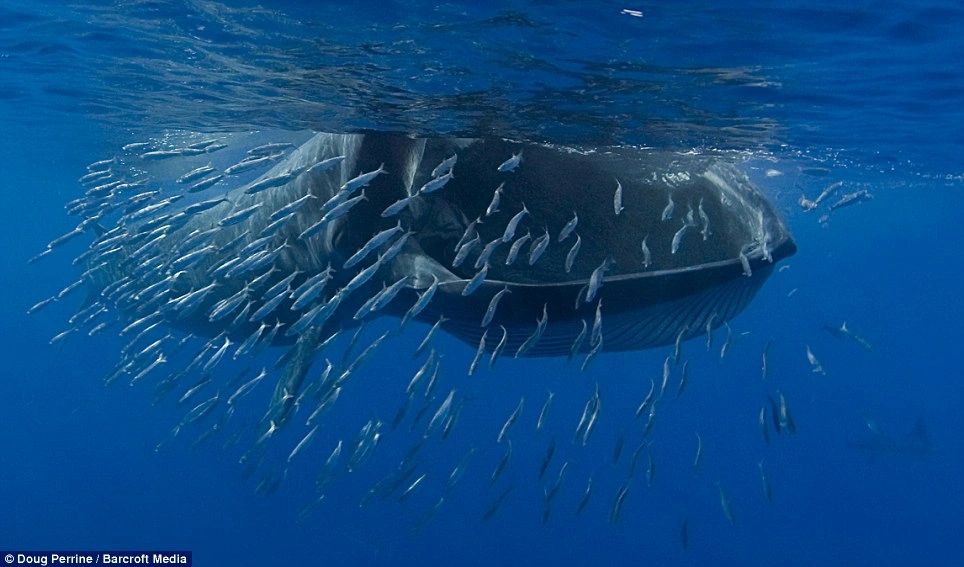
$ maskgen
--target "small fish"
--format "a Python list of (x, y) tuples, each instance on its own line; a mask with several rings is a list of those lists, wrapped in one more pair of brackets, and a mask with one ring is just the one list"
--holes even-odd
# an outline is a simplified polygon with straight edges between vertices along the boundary
[(568, 221), (561, 230), (557, 238), (557, 242), (560, 243), (567, 239), (575, 230), (577, 226), (578, 222), (578, 217), (577, 213), (573, 210), (573, 218)]
[(255, 194), (271, 188), (279, 187), (287, 184), (302, 174), (307, 169), (304, 167), (299, 167), (280, 174), (276, 175), (253, 182), (244, 189), (244, 194)]
[(416, 350), (413, 356), (417, 357), (432, 341), (439, 328), (447, 319), (442, 315), (439, 319), (430, 329)]
[(445, 159), (440, 163), (432, 170), (431, 175), (433, 178), (442, 175), (451, 171), (456, 163), (458, 158), (457, 154), (453, 154), (453, 155)]
[(474, 266), (477, 270), (484, 265), (489, 263), (490, 258), (496, 249), (503, 244), (501, 238), (496, 238), (485, 245), (475, 262)]
[(277, 152), (277, 151), (293, 147), (293, 143), (282, 142), (280, 143), (268, 143), (249, 149), (246, 153), (250, 156), (254, 156), (270, 154)]
[(576, 234), (576, 241), (571, 248), (567, 254), (565, 261), (565, 269), (566, 273), (570, 273), (581, 247), (581, 239), (580, 235)]
[(594, 346), (602, 340), (602, 300), (600, 299), (597, 303), (593, 325), (590, 337), (590, 345)]
[(397, 234), (403, 231), (400, 220), (397, 225), (381, 231), (372, 236), (366, 243), (345, 262), (343, 266), (345, 269), (350, 268), (364, 259), (367, 255), (387, 242)]
[(210, 173), (214, 172), (216, 170), (210, 163), (207, 165), (199, 167), (188, 172), (177, 178), (176, 183), (182, 184), (191, 182), (201, 178)]
[(442, 176), (431, 180), (427, 182), (418, 190), (418, 194), (427, 194), (435, 192), (443, 188), (454, 176), (453, 172), (451, 171)]
[(316, 425), (305, 435), (293, 449), (288, 456), (287, 461), (289, 463), (309, 444), (314, 437), (317, 431), (319, 426)]
[(814, 354), (808, 344), (806, 347), (806, 356), (809, 363), (811, 367), (811, 372), (814, 373), (825, 375), (826, 373), (820, 362)]
[(496, 439), (497, 443), (501, 443), (506, 436), (508, 431), (517, 420), (522, 411), (524, 404), (524, 397), (522, 397), (513, 412), (512, 412), (504, 423)]
[(489, 365), (490, 369), (493, 368), (496, 360), (501, 354), (505, 347), (507, 342), (508, 334), (507, 330), (504, 326), (500, 325), (500, 327), (502, 330), (502, 336), (500, 340), (492, 352), (489, 361)]
[(724, 515), (729, 523), (732, 525), (734, 524), (734, 517), (732, 511), (730, 502), (728, 497), (724, 490), (719, 482), (716, 483), (718, 488), (720, 497), (720, 502)]
[(583, 493), (577, 506), (576, 514), (581, 513), (585, 509), (589, 502), (592, 492), (592, 486), (593, 484), (592, 477), (589, 477), (588, 479), (586, 488)]
[(614, 524), (618, 522), (621, 514), (621, 511), (628, 493), (630, 485), (628, 480), (618, 491), (613, 505), (611, 509), (609, 519), (610, 523)]
[(505, 244), (512, 240), (514, 236), (519, 224), (522, 220), (529, 212), (524, 203), (523, 204), (523, 208), (510, 219), (504, 231), (502, 239)]
[(199, 181), (188, 188), (187, 191), (189, 193), (193, 193), (202, 191), (218, 183), (223, 180), (224, 176), (222, 174), (218, 174), (211, 177)]
[(742, 267), (743, 273), (746, 277), (752, 277), (752, 268), (749, 259), (743, 249), (741, 249), (738, 256), (740, 262)]
[(222, 219), (218, 222), (218, 226), (229, 226), (238, 224), (249, 218), (264, 205), (260, 202), (235, 212)]
[(543, 458), (539, 468), (538, 477), (540, 480), (543, 478), (548, 467), (550, 465), (555, 452), (556, 446), (555, 439), (551, 439)]
[(514, 488), (514, 486), (509, 486), (497, 497), (483, 515), (483, 521), (486, 521), (490, 519), (497, 513), (508, 496)]
[(278, 153), (273, 154), (251, 159), (245, 159), (223, 170), (225, 175), (233, 175), (242, 173), (267, 164), (281, 157), (284, 154)]
[(665, 222), (672, 219), (672, 216), (675, 208), (675, 204), (672, 197), (672, 194), (668, 194), (668, 202), (661, 214), (661, 221)]
[(366, 186), (380, 174), (386, 174), (387, 172), (384, 168), (384, 164), (381, 164), (378, 169), (370, 172), (362, 173), (348, 181), (340, 187), (340, 192), (346, 197), (350, 196), (359, 189)]
[(493, 296), (483, 317), (481, 327), (487, 327), (493, 319), (499, 303), (504, 295), (511, 292), (507, 285)]
[(416, 301), (410, 309), (406, 313), (400, 325), (404, 326), (407, 321), (416, 317), (428, 306), (438, 289), (439, 281), (437, 277), (433, 273), (433, 282), (421, 293)]
[(701, 461), (702, 451), (702, 441), (701, 437), (697, 431), (695, 435), (697, 439), (697, 448), (693, 462), (693, 468), (698, 469)]
[(829, 210), (832, 211), (866, 201), (873, 200), (873, 195), (867, 190), (861, 190), (843, 195), (838, 201), (830, 205)]
[(480, 239), (478, 235), (463, 244), (461, 246), (458, 250), (452, 263), (452, 266), (456, 268), (460, 266), (474, 247), (480, 243)]
[(712, 232), (710, 228), (710, 221), (708, 216), (703, 207), (703, 199), (701, 198), (698, 204), (698, 215), (702, 223), (701, 235), (703, 240), (707, 241)]
[(502, 192), (504, 189), (504, 181), (494, 190), (493, 196), (486, 210), (485, 215), (487, 217), (499, 212), (499, 208)]
[(732, 329), (726, 321), (723, 326), (726, 328), (726, 336), (723, 344), (720, 351), (720, 359), (722, 360), (726, 355), (730, 347), (732, 340)]
[(488, 272), (488, 264), (486, 264), (467, 282), (461, 293), (462, 296), (468, 296), (481, 286), (485, 280)]
[(544, 235), (534, 240), (530, 248), (529, 257), (529, 265), (532, 266), (543, 255), (547, 248), (550, 240), (550, 236), (548, 231), (546, 228)]
[(782, 392), (778, 392), (779, 404), (778, 411), (775, 416), (776, 422), (780, 431), (786, 431), (790, 433), (796, 433), (796, 428), (795, 423), (791, 414), (788, 402)]
[(677, 390), (676, 396), (677, 400), (682, 394), (688, 381), (688, 361), (684, 361), (681, 371), (681, 375), (679, 383)]
[(525, 243), (531, 240), (531, 234), (528, 230), (526, 234), (515, 240), (510, 248), (505, 261), (505, 265), (513, 265)]
[(343, 162), (347, 157), (343, 155), (332, 157), (316, 163), (309, 167), (305, 172), (307, 174), (315, 174), (324, 172)]
[(541, 318), (537, 320), (537, 326), (534, 332), (520, 346), (515, 355), (515, 359), (532, 349), (541, 339), (543, 333), (547, 325), (547, 304), (544, 304), (543, 310)]
[(679, 250), (683, 239), (686, 233), (691, 227), (691, 225), (684, 223), (680, 229), (675, 233), (671, 242), (671, 254), (676, 254)]
[(484, 354), (486, 349), (486, 345), (487, 329), (481, 337), (478, 346), (477, 350), (470, 364), (468, 371), (468, 375), (471, 376), (473, 375), (481, 358)]
[(651, 386), (647, 394), (642, 401), (638, 407), (635, 413), (635, 417), (638, 418), (646, 411), (655, 400), (656, 394), (656, 388), (655, 381), (651, 379)]
[(763, 438), (766, 444), (770, 443), (769, 431), (767, 422), (767, 418), (766, 405), (762, 405), (758, 415), (758, 424), (760, 428)]
[(490, 477), (490, 483), (494, 483), (502, 474), (510, 461), (512, 454), (512, 441), (507, 439), (507, 447), (505, 452)]
[(437, 424), (439, 424), (449, 415), (456, 390), (453, 388), (434, 414), (429, 423), (424, 434), (424, 437), (429, 437)]
[(623, 203), (623, 189), (621, 184), (617, 179), (616, 181), (617, 185), (615, 190), (613, 203), (614, 209), (614, 213), (618, 216), (625, 208), (622, 203)]
[(644, 269), (649, 268), (652, 263), (652, 255), (647, 243), (648, 235), (642, 240), (641, 247), (643, 258), (643, 265)]
[(381, 215), (382, 218), (386, 218), (397, 215), (411, 204), (412, 200), (416, 198), (417, 195), (412, 195), (399, 199), (384, 209)]
[(588, 326), (585, 320), (583, 318), (582, 323), (582, 328), (575, 338), (571, 347), (568, 358), (571, 359), (575, 354), (581, 350), (583, 343), (588, 332)]
[(463, 245), (470, 241), (472, 237), (472, 235), (476, 233), (476, 226), (481, 223), (481, 218), (477, 218), (469, 223), (466, 228), (463, 234), (453, 249), (453, 251), (457, 252), (461, 249)]
[(521, 150), (516, 154), (514, 154), (504, 162), (498, 166), (497, 170), (504, 173), (513, 171), (521, 164), (522, 160), (522, 152)]
[(605, 274), (610, 268), (614, 262), (613, 257), (608, 257), (591, 274), (585, 298), (585, 303), (591, 303), (595, 298), (604, 281)]

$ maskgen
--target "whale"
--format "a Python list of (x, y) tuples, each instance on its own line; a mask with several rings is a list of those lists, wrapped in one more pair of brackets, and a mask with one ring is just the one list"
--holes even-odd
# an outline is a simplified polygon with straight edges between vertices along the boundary
[[(240, 319), (230, 326), (207, 317), (213, 304), (244, 289), (247, 279), (211, 277), (212, 268), (235, 256), (272, 222), (272, 213), (303, 196), (312, 195), (271, 241), (284, 247), (271, 264), (265, 286), (296, 273), (293, 287), (330, 267), (334, 273), (321, 302), (343, 287), (365, 265), (346, 271), (342, 265), (375, 234), (398, 224), (409, 234), (401, 250), (364, 285), (350, 293), (325, 320), (318, 337), (359, 325), (355, 316), (362, 304), (390, 283), (405, 279), (398, 297), (371, 317), (402, 317), (432, 283), (438, 287), (430, 303), (414, 318), (431, 324), (441, 320), (440, 330), (475, 347), (488, 331), (488, 350), (495, 348), (495, 329), (505, 328), (505, 352), (515, 354), (546, 317), (540, 340), (520, 356), (559, 356), (593, 349), (589, 342), (573, 346), (584, 325), (591, 324), (598, 308), (603, 315), (601, 351), (639, 350), (672, 343), (723, 325), (744, 310), (779, 262), (797, 250), (786, 224), (765, 195), (735, 165), (720, 157), (690, 155), (624, 147), (584, 149), (495, 138), (416, 137), (393, 133), (370, 132), (345, 134), (315, 133), (251, 182), (215, 186), (174, 203), (182, 211), (200, 200), (222, 195), (225, 204), (191, 216), (165, 235), (158, 269), (147, 270), (129, 255), (144, 243), (142, 237), (129, 243), (105, 265), (95, 256), (87, 259), (89, 285), (101, 290), (124, 278), (137, 278), (137, 287), (148, 288), (170, 274), (170, 263), (185, 252), (177, 244), (192, 234), (214, 231), (207, 246), (215, 250), (168, 285), (170, 298), (213, 284), (215, 289), (191, 315), (164, 314), (170, 324), (204, 336), (227, 335), (239, 340), (257, 330), (258, 323)], [(472, 294), (463, 293), (477, 271), (471, 259), (453, 268), (458, 243), (474, 220), (480, 243), (496, 241), (512, 217), (526, 209), (515, 236), (549, 234), (548, 249), (530, 266), (526, 246), (516, 263), (505, 264), (510, 242), (498, 246), (489, 258), (486, 277)], [(298, 237), (324, 215), (323, 206), (357, 175), (382, 169), (362, 190), (363, 198), (352, 209), (309, 238)], [(209, 155), (187, 156), (156, 165), (141, 162), (140, 167), (167, 191), (185, 191), (171, 183), (174, 177), (210, 161)], [(424, 195), (418, 190), (433, 179), (432, 170), (451, 156), (457, 156), (450, 180), (440, 190)], [(244, 188), (286, 172), (309, 170), (281, 186), (253, 193)], [(289, 328), (302, 315), (284, 301), (269, 319)], [(119, 303), (132, 317), (146, 315), (132, 293)], [(607, 264), (592, 302), (584, 301), (593, 273)], [(125, 233), (141, 235), (137, 228), (153, 221), (151, 217), (122, 221)], [(315, 175), (310, 166), (343, 155), (339, 166)], [(218, 228), (232, 213), (254, 207), (255, 211), (241, 222)], [(487, 326), (480, 325), (495, 293), (506, 290)], [(386, 218), (381, 213), (392, 204), (409, 196), (412, 202), (399, 213)], [(299, 335), (280, 332), (271, 337), (274, 345), (293, 344)], [(564, 243), (555, 237), (576, 214), (579, 222)], [(511, 172), (500, 171), (500, 165), (512, 156), (521, 156), (521, 163)], [(486, 216), (495, 189), (502, 184), (498, 210)], [(580, 240), (578, 255), (567, 270), (566, 259), (576, 238)], [(676, 248), (672, 240), (686, 223), (693, 225)], [(615, 215), (612, 200), (619, 185), (622, 210)], [(675, 213), (664, 219), (670, 199)], [(644, 239), (649, 249), (645, 261), (641, 246)]]

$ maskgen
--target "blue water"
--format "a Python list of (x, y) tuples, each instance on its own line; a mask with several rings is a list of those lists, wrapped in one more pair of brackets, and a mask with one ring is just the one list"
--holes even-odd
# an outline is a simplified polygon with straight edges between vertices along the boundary
[[(961, 266), (964, 154), (964, 10), (958, 2), (822, 2), (664, 3), (500, 2), (476, 3), (106, 2), (72, 4), (0, 1), (0, 183), (4, 242), (0, 401), (0, 549), (192, 549), (197, 565), (345, 564), (473, 564), (956, 565), (964, 561), (964, 449)], [(699, 336), (684, 345), (692, 376), (686, 393), (659, 416), (650, 450), (656, 466), (651, 488), (638, 474), (618, 523), (609, 523), (609, 510), (626, 473), (610, 467), (615, 439), (633, 428), (632, 412), (658, 374), (668, 349), (602, 355), (584, 375), (559, 360), (509, 361), (472, 379), (473, 403), (458, 425), (461, 438), (433, 448), (430, 476), (441, 479), (469, 446), (477, 446), (460, 489), (422, 530), (412, 529), (435, 501), (426, 494), (359, 507), (360, 496), (398, 463), (404, 442), (342, 481), (305, 520), (298, 512), (312, 498), (314, 474), (336, 439), (350, 436), (366, 420), (396, 408), (392, 385), (409, 379), (408, 356), (423, 328), (390, 347), (405, 357), (378, 356), (356, 378), (366, 386), (346, 397), (299, 470), (269, 497), (255, 493), (258, 478), (243, 479), (237, 452), (183, 438), (154, 451), (187, 410), (170, 401), (153, 406), (151, 388), (102, 384), (122, 344), (113, 332), (47, 344), (78, 306), (76, 297), (28, 317), (25, 310), (73, 280), (77, 243), (31, 266), (26, 260), (77, 223), (63, 213), (63, 204), (79, 195), (84, 166), (128, 143), (174, 131), (227, 132), (260, 129), (347, 131), (371, 129), (430, 134), (483, 134), (578, 145), (621, 144), (741, 156), (743, 168), (785, 214), (800, 250), (734, 322), (732, 351), (720, 362), (721, 330), (710, 353)], [(519, 439), (504, 483), (490, 489), (487, 476), (503, 452), (491, 440), (522, 395), (527, 401), (519, 426), (530, 430), (547, 390), (557, 392), (548, 429)], [(835, 213), (825, 226), (796, 205), (801, 191), (812, 197), (837, 180), (849, 191), (868, 188), (875, 199)], [(922, 417), (933, 449), (925, 455), (856, 451), (850, 444), (872, 435), (868, 423), (899, 439)], [(552, 435), (571, 461), (550, 520), (543, 526), (538, 464)], [(798, 433), (762, 442), (756, 411), (779, 390), (791, 401)], [(604, 406), (596, 432), (586, 448), (568, 445), (583, 405), (598, 382)], [(456, 384), (473, 350), (445, 336), (446, 367)], [(872, 352), (822, 329), (843, 322), (874, 345)], [(503, 485), (515, 489), (493, 520), (480, 519)], [(574, 508), (591, 473), (595, 489), (586, 511), (576, 516)], [(773, 503), (763, 498), (757, 464), (763, 459), (772, 485)], [(732, 505), (733, 526), (722, 513), (717, 483), (724, 488)], [(760, 378), (760, 354), (770, 341), (770, 378)], [(805, 354), (808, 344), (827, 372), (812, 374)], [(692, 467), (698, 431), (704, 444), (700, 468)], [(688, 549), (681, 545), (682, 522), (688, 526)], [(627, 440), (622, 463), (637, 444)], [(821, 177), (799, 172), (824, 167)]]

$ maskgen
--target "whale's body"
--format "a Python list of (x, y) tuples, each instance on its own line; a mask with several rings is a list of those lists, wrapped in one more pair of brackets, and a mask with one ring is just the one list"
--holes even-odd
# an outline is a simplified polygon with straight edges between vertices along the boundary
[[(723, 324), (745, 308), (772, 270), (773, 264), (796, 249), (785, 225), (762, 194), (735, 167), (717, 159), (664, 154), (624, 147), (585, 152), (570, 148), (486, 138), (472, 139), (420, 138), (383, 133), (315, 134), (260, 178), (269, 177), (336, 156), (346, 156), (342, 164), (322, 174), (303, 174), (286, 185), (249, 195), (242, 184), (223, 195), (231, 202), (196, 215), (166, 238), (170, 249), (192, 232), (211, 229), (232, 212), (260, 203), (260, 208), (243, 223), (218, 229), (209, 241), (218, 248), (233, 242), (231, 248), (209, 255), (172, 284), (171, 297), (211, 284), (210, 271), (253, 240), (271, 222), (270, 213), (309, 193), (313, 195), (290, 222), (278, 231), (270, 246), (290, 243), (276, 258), (266, 286), (298, 270), (294, 286), (331, 265), (336, 271), (320, 300), (324, 301), (376, 258), (377, 252), (349, 271), (340, 268), (375, 233), (400, 223), (411, 234), (402, 250), (365, 285), (345, 297), (336, 312), (324, 322), (323, 331), (354, 327), (359, 306), (385, 286), (408, 276), (400, 295), (374, 316), (402, 316), (433, 281), (439, 281), (437, 294), (417, 318), (432, 324), (444, 316), (441, 329), (475, 346), (487, 329), (480, 324), (494, 294), (506, 289), (488, 328), (487, 349), (493, 349), (506, 328), (506, 353), (514, 353), (535, 330), (544, 310), (548, 318), (542, 338), (523, 355), (568, 355), (585, 322), (592, 327), (598, 301), (603, 318), (601, 351), (632, 350), (666, 344)], [(514, 237), (530, 232), (533, 239), (548, 232), (550, 240), (546, 254), (530, 266), (528, 243), (511, 266), (504, 264), (511, 242), (499, 246), (490, 258), (487, 279), (468, 297), (461, 292), (477, 271), (473, 264), (483, 245), (501, 236), (509, 220), (525, 206), (527, 212)], [(239, 321), (227, 329), (224, 321), (208, 321), (211, 306), (244, 288), (246, 279), (221, 279), (202, 307), (188, 317), (171, 316), (171, 322), (211, 336), (224, 332), (239, 339), (256, 330), (258, 323)], [(349, 178), (381, 167), (386, 171), (363, 188), (366, 199), (310, 239), (299, 239), (299, 234), (322, 217), (322, 207)], [(398, 217), (383, 218), (381, 214), (390, 204), (415, 193), (432, 178), (431, 171), (451, 155), (458, 155), (451, 180), (440, 190), (416, 198)], [(476, 219), (481, 244), (457, 269), (451, 265), (467, 225)], [(592, 272), (607, 260), (613, 262), (594, 301), (583, 301)], [(132, 273), (138, 264), (121, 261), (99, 276), (100, 286)], [(283, 302), (269, 319), (290, 327), (302, 314)], [(556, 235), (575, 213), (579, 219), (574, 233), (560, 244)], [(494, 189), (504, 183), (499, 211), (485, 217)], [(582, 245), (569, 274), (564, 269), (566, 257), (578, 235)], [(522, 162), (513, 172), (499, 172), (499, 165), (521, 150)], [(670, 244), (689, 212), (691, 225), (674, 253)], [(162, 269), (138, 275), (143, 288), (169, 274)], [(615, 215), (613, 202), (617, 181), (622, 187), (622, 211)], [(180, 169), (187, 171), (208, 158), (185, 159)], [(296, 337), (282, 332), (274, 336), (275, 343), (292, 343)], [(675, 209), (669, 220), (661, 220), (671, 195)], [(645, 237), (652, 263), (644, 268), (642, 245)], [(221, 192), (216, 185), (200, 198), (209, 198)], [(593, 347), (586, 341), (575, 349), (584, 353)]]

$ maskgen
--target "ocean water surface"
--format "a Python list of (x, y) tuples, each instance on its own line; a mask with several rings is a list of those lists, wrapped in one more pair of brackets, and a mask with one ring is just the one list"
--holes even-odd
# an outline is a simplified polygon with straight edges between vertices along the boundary
[[(962, 261), (964, 184), (964, 8), (958, 2), (639, 2), (210, 2), (206, 1), (0, 2), (0, 136), (4, 284), (0, 440), (0, 550), (191, 549), (196, 565), (585, 565), (618, 564), (804, 565), (958, 565), (964, 558), (964, 470)], [(260, 384), (228, 420), (222, 412), (244, 369), (271, 368), (287, 348), (269, 347), (252, 357), (225, 358), (204, 395), (177, 402), (197, 377), (158, 399), (156, 387), (175, 364), (143, 380), (105, 383), (129, 337), (113, 313), (91, 337), (92, 323), (51, 344), (89, 300), (79, 290), (28, 315), (26, 311), (81, 276), (73, 261), (97, 236), (90, 230), (32, 263), (48, 242), (78, 225), (63, 207), (90, 188), (77, 182), (92, 162), (114, 157), (143, 172), (126, 143), (165, 149), (204, 139), (232, 140), (225, 153), (273, 141), (302, 144), (315, 133), (393, 132), (422, 137), (487, 137), (603, 152), (615, 147), (724, 160), (737, 166), (786, 220), (798, 251), (782, 261), (746, 309), (724, 326), (681, 342), (689, 380), (678, 398), (679, 363), (650, 433), (635, 413), (675, 347), (600, 353), (585, 372), (564, 357), (511, 358), (466, 377), (475, 349), (441, 332), (434, 341), (442, 356), (436, 397), (419, 399), (400, 428), (389, 427), (421, 360), (411, 357), (431, 323), (413, 322), (366, 359), (297, 459), (289, 452), (310, 430), (303, 407), (256, 468), (238, 462), (256, 440), (274, 385)], [(424, 427), (452, 388), (465, 397), (451, 437), (426, 442), (416, 469), (388, 493), (373, 488), (404, 466), (407, 449), (424, 441)], [(368, 420), (384, 422), (379, 443), (351, 472), (341, 472), (320, 491), (316, 482), (339, 439), (348, 447)], [(573, 438), (582, 413), (598, 387), (601, 410), (587, 443)], [(495, 437), (523, 398), (505, 471), (490, 480), (508, 448)], [(384, 317), (366, 325), (352, 356), (398, 322)], [(214, 396), (218, 410), (171, 433), (193, 408)], [(773, 429), (781, 395), (792, 410), (793, 431)], [(340, 350), (317, 359), (308, 376), (321, 375), (325, 356), (342, 365)], [(535, 424), (550, 391), (553, 402), (541, 430)], [(465, 474), (448, 490), (450, 471), (461, 462)], [(549, 445), (557, 447), (543, 477), (538, 474)], [(857, 203), (830, 210), (844, 195), (861, 195)], [(810, 211), (806, 205), (834, 184), (829, 196)], [(611, 211), (613, 195), (608, 187), (598, 198)], [(761, 407), (768, 417), (765, 440), (758, 422)]]

